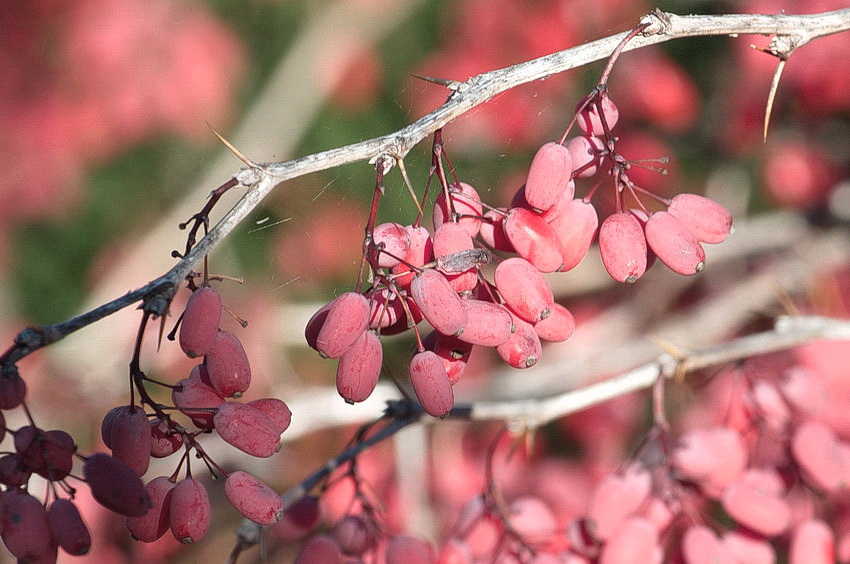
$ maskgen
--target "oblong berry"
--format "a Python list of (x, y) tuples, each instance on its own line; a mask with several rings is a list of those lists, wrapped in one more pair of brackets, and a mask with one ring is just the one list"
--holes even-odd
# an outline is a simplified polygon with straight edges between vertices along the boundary
[(168, 511), (169, 527), (175, 539), (184, 544), (192, 544), (201, 540), (206, 534), (210, 525), (211, 511), (210, 502), (206, 489), (203, 484), (192, 478), (185, 478), (175, 485), (170, 492), (170, 498)]
[(680, 221), (668, 212), (661, 211), (651, 214), (645, 225), (645, 235), (647, 244), (658, 258), (670, 269), (682, 275), (691, 275), (701, 271), (705, 264), (705, 252), (696, 236)]
[(426, 320), (439, 332), (448, 335), (455, 335), (463, 331), (467, 321), (467, 316), (460, 297), (443, 274), (434, 269), (424, 269), (415, 277), (410, 286), (410, 293), (413, 300)]
[(295, 559), (294, 564), (337, 564), (342, 562), (343, 556), (338, 543), (334, 537), (326, 534), (321, 534), (310, 537), (301, 548)]
[[(607, 92), (589, 94), (581, 99), (577, 105), (576, 109), (578, 112), (577, 119), (577, 123), (582, 131), (587, 135), (602, 136), (606, 135), (606, 131), (603, 125), (603, 116), (609, 132), (617, 123), (619, 116), (619, 112), (616, 106), (610, 99)], [(585, 105), (589, 95), (592, 99), (589, 104)], [(584, 104), (585, 108), (581, 109)]]
[(425, 350), (414, 355), (408, 367), (408, 374), (416, 396), (425, 412), (435, 417), (444, 417), (449, 413), (454, 404), (454, 397), (452, 388), (441, 359), (432, 351)]
[(604, 220), (599, 231), (599, 245), (600, 253), (604, 267), (611, 277), (618, 282), (633, 283), (645, 272), (647, 263), (647, 244), (643, 229), (639, 221), (632, 215), (628, 213), (614, 213)]
[(224, 491), (226, 497), (230, 504), (241, 514), (250, 520), (263, 525), (270, 525), (280, 521), (284, 511), (282, 499), (273, 489), (254, 476), (244, 471), (234, 471), (229, 474), (225, 480)]
[(221, 297), (218, 291), (208, 286), (202, 286), (194, 291), (188, 301), (180, 323), (179, 342), (181, 348), (188, 357), (193, 358), (206, 355), (209, 350), (218, 331), (223, 307)]
[[(525, 198), (529, 205), (541, 211), (547, 210), (557, 203), (562, 198), (571, 199), (574, 195), (574, 184), (570, 183), (573, 166), (571, 153), (565, 146), (555, 142), (548, 142), (539, 148), (531, 163), (525, 185)], [(568, 190), (571, 186), (573, 191)]]
[(336, 376), (336, 384), (339, 395), (348, 403), (354, 403), (361, 402), (368, 398), (374, 390), (379, 380), (383, 357), (383, 349), (377, 334), (372, 331), (365, 331), (360, 338), (339, 360)]
[(232, 333), (228, 331), (219, 331), (215, 338), (213, 343), (205, 358), (205, 364), (211, 386), (223, 397), (238, 397), (249, 388), (251, 381), (251, 370), (247, 355), (239, 339)]
[(248, 402), (248, 405), (259, 410), (263, 413), (274, 423), (279, 434), (282, 434), (289, 426), (291, 422), (291, 418), (292, 414), (290, 408), (282, 400), (275, 398), (262, 398)]
[(491, 209), (484, 213), (484, 219), (479, 231), (479, 238), (489, 247), (496, 250), (506, 252), (514, 252), (514, 248), (504, 231), (504, 220), (507, 212), (507, 208), (498, 208), (496, 209)]
[(350, 556), (359, 556), (374, 547), (377, 542), (377, 537), (374, 525), (361, 515), (347, 515), (335, 524), (332, 530), (332, 534), (338, 543), (343, 553)]
[(172, 401), (175, 407), (190, 418), (198, 428), (207, 430), (213, 428), (213, 418), (215, 410), (225, 401), (217, 391), (203, 381), (207, 371), (205, 365), (196, 365), (191, 372), (189, 378), (179, 381), (172, 390)]
[(169, 529), (169, 509), (171, 497), (171, 492), (175, 485), (167, 476), (159, 476), (150, 481), (145, 487), (147, 493), (151, 501), (151, 509), (142, 516), (130, 517), (125, 517), (125, 526), (132, 536), (137, 540), (148, 543), (154, 542), (163, 536)]
[(316, 350), (326, 358), (339, 358), (352, 346), (367, 328), (369, 323), (370, 306), (367, 299), (361, 294), (354, 292), (345, 292), (331, 302), (324, 320), (317, 334), (316, 341)]
[(465, 342), (454, 336), (443, 335), (435, 331), (427, 335), (423, 340), (423, 344), (426, 349), (435, 352), (442, 362), (448, 378), (452, 385), (457, 384), (467, 365), (474, 346), (472, 343)]
[[(3, 507), (2, 518), (0, 522), (0, 535), (7, 550), (20, 561), (26, 562), (43, 560), (50, 561), (49, 556), (51, 552), (51, 539), (50, 528), (46, 510), (40, 501), (31, 495), (18, 490), (8, 490), (0, 494)], [(55, 562), (55, 548), (53, 548), (53, 558)]]
[(83, 475), (90, 488), (92, 495), (98, 503), (115, 512), (127, 516), (142, 516), (151, 508), (151, 502), (143, 483), (135, 472), (124, 463), (113, 457), (103, 453), (95, 453), (87, 458), (83, 466)]
[[(435, 229), (447, 222), (454, 221), (464, 228), (471, 237), (477, 237), (482, 221), (483, 206), (478, 192), (469, 183), (462, 182), (448, 186), (449, 198), (447, 199), (444, 191), (439, 193), (435, 200), (432, 216), (433, 224)], [(447, 203), (449, 200), (452, 204), (456, 217), (452, 217)]]
[(448, 256), (466, 251), (470, 251), (474, 248), (473, 241), (466, 229), (454, 222), (446, 222), (436, 229), (433, 238), (433, 254), (437, 262), (437, 267), (444, 275), (456, 292), (465, 292), (471, 290), (478, 284), (478, 272), (477, 265), (461, 271), (466, 265), (460, 267), (454, 266), (454, 261), (448, 261), (452, 264), (451, 268), (444, 267), (441, 263)]
[(409, 225), (405, 227), (410, 241), (408, 252), (404, 258), (404, 262), (397, 265), (392, 269), (393, 274), (398, 275), (393, 278), (394, 283), (401, 288), (406, 289), (415, 276), (415, 272), (411, 267), (421, 267), (433, 260), (433, 242), (430, 232), (425, 228), (421, 226), (416, 227)]
[(13, 409), (21, 405), (26, 395), (27, 389), (26, 383), (16, 372), (11, 375), (3, 374), (0, 378), (0, 410), (8, 410)]
[(467, 314), (467, 322), (463, 332), (457, 338), (468, 343), (488, 347), (495, 347), (507, 341), (512, 333), (512, 320), (508, 311), (504, 306), (488, 301), (473, 299), (462, 299), (463, 306)]
[(52, 539), (67, 553), (76, 556), (86, 555), (91, 547), (91, 535), (76, 506), (69, 500), (65, 498), (56, 498), (47, 509), (47, 517)]
[(549, 315), (549, 309), (554, 302), (553, 293), (549, 284), (537, 268), (524, 258), (512, 257), (501, 262), (497, 267), (494, 274), (494, 282), (497, 290), (509, 308), (520, 317), (530, 323), (536, 323)]
[(228, 443), (242, 451), (254, 456), (265, 458), (272, 456), (280, 449), (280, 434), (277, 430), (278, 426), (273, 422), (260, 410), (247, 404), (243, 404), (235, 401), (228, 401), (219, 406), (213, 419), (216, 432)]
[(673, 197), (667, 210), (672, 215), (680, 221), (702, 242), (712, 244), (721, 243), (728, 237), (733, 230), (733, 219), (731, 213), (720, 204), (708, 198), (696, 194), (682, 193)]
[(407, 231), (404, 226), (394, 222), (385, 222), (375, 226), (372, 233), (373, 241), (376, 247), (376, 259), (378, 267), (387, 268), (392, 268), (401, 262), (408, 252), (410, 245), (410, 239)]
[(564, 306), (556, 302), (549, 307), (550, 312), (548, 316), (534, 324), (534, 329), (541, 340), (552, 342), (561, 342), (569, 340), (575, 331), (575, 319), (571, 312)]
[(563, 252), (562, 257), (563, 263), (559, 271), (568, 271), (578, 266), (588, 252), (595, 237), (599, 224), (598, 217), (595, 207), (590, 203), (578, 198), (561, 201), (543, 215), (545, 219), (553, 229), (561, 243)]
[(507, 364), (515, 368), (523, 369), (532, 367), (540, 360), (542, 353), (542, 345), (533, 325), (518, 316), (514, 312), (510, 312), (515, 329), (508, 341), (496, 347), (497, 353)]
[(600, 138), (592, 136), (579, 136), (568, 139), (564, 146), (570, 151), (573, 165), (573, 178), (587, 178), (595, 175), (599, 169), (602, 163), (601, 153), (605, 146)]
[(184, 444), (183, 435), (169, 428), (168, 424), (164, 421), (158, 418), (154, 418), (150, 420), (150, 433), (151, 437), (150, 446), (150, 456), (156, 458), (163, 458), (169, 456), (181, 448)]
[(553, 272), (561, 268), (563, 264), (563, 249), (557, 235), (553, 229), (539, 214), (524, 208), (513, 208), (508, 211), (504, 221), (504, 232), (518, 255), (524, 258), (542, 272)]
[(138, 476), (142, 476), (148, 469), (151, 453), (151, 428), (146, 414), (140, 406), (130, 405), (116, 414), (110, 427), (110, 440), (112, 445), (112, 455), (135, 471)]

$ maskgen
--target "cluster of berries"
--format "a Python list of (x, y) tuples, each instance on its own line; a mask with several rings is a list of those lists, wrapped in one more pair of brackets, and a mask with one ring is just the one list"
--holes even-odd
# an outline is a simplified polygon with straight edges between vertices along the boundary
[[(583, 261), (598, 233), (602, 263), (614, 279), (623, 282), (635, 282), (656, 257), (677, 273), (694, 274), (703, 268), (706, 257), (701, 243), (721, 243), (731, 231), (733, 219), (727, 210), (706, 197), (685, 193), (665, 201), (637, 187), (628, 179), (629, 162), (615, 152), (616, 139), (611, 132), (620, 114), (604, 88), (597, 88), (579, 103), (574, 117), (584, 135), (542, 145), (532, 160), (525, 184), (516, 191), (509, 209), (486, 206), (473, 186), (457, 179), (450, 183), (439, 174), (443, 187), (432, 207), (433, 233), (421, 225), (421, 215), (411, 226), (392, 222), (368, 225), (363, 255), (371, 270), (372, 286), (365, 291), (346, 292), (317, 311), (305, 327), (307, 342), (325, 358), (339, 359), (336, 385), (341, 396), (350, 403), (366, 400), (378, 382), (383, 358), (379, 336), (415, 329), (419, 349), (409, 363), (408, 374), (417, 399), (427, 413), (439, 417), (447, 415), (454, 405), (453, 385), (459, 381), (474, 345), (493, 347), (506, 363), (519, 369), (536, 365), (542, 353), (541, 341), (565, 341), (575, 330), (573, 315), (555, 300), (544, 273), (569, 271)], [(575, 198), (575, 178), (593, 177), (603, 171), (615, 180), (617, 211), (600, 223), (591, 199), (599, 183), (583, 198)], [(638, 193), (649, 194), (667, 206), (667, 211), (650, 211), (639, 200)], [(480, 268), (491, 261), (494, 251), (501, 255), (490, 282)], [(423, 338), (415, 327), (423, 318), (435, 330)], [(435, 169), (440, 169), (443, 148), (435, 135)], [(628, 192), (638, 207), (631, 210), (626, 204)]]
[[(255, 477), (243, 471), (224, 472), (212, 461), (196, 440), (199, 435), (214, 431), (229, 444), (252, 456), (270, 457), (279, 450), (280, 436), (289, 426), (292, 414), (284, 402), (275, 398), (263, 398), (248, 402), (238, 401), (251, 383), (251, 370), (243, 347), (235, 335), (219, 328), (223, 307), (220, 294), (207, 284), (194, 290), (187, 304), (180, 325), (179, 344), (189, 358), (204, 357), (204, 362), (195, 366), (188, 377), (171, 387), (173, 408), (187, 417), (191, 423), (185, 425), (172, 418), (171, 407), (143, 401), (154, 413), (150, 416), (142, 406), (131, 404), (113, 408), (103, 419), (101, 429), (103, 442), (112, 452), (112, 460), (119, 461), (131, 473), (125, 478), (141, 487), (140, 496), (146, 500), (145, 511), (131, 511), (124, 507), (110, 506), (94, 494), (101, 503), (127, 516), (125, 523), (133, 537), (143, 542), (154, 542), (170, 529), (176, 540), (185, 543), (195, 543), (205, 535), (210, 521), (210, 501), (204, 484), (193, 478), (187, 465), (186, 477), (177, 481), (183, 462), (187, 462), (193, 448), (208, 465), (226, 475), (224, 491), (232, 506), (245, 517), (265, 525), (277, 522), (283, 514), (282, 501), (274, 490)], [(184, 454), (173, 476), (157, 476), (142, 486), (139, 479), (147, 472), (151, 457), (163, 459), (182, 449)], [(111, 481), (114, 485), (123, 484), (114, 476)], [(130, 490), (125, 483), (121, 489)]]

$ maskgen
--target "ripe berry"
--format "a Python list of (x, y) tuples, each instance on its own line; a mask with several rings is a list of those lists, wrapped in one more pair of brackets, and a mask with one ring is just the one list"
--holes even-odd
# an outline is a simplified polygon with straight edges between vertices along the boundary
[(355, 292), (347, 292), (340, 295), (329, 304), (326, 316), (317, 333), (314, 347), (324, 358), (338, 358), (354, 345), (357, 340), (368, 327), (370, 308), (368, 301), (363, 295)]
[(434, 562), (434, 555), (430, 544), (425, 541), (408, 535), (394, 536), (389, 542), (386, 549), (386, 562), (396, 564), (430, 564)]
[(433, 351), (425, 350), (414, 355), (409, 365), (408, 374), (416, 396), (425, 412), (435, 417), (444, 417), (449, 413), (454, 404), (453, 390), (441, 360)]
[(542, 215), (552, 228), (561, 244), (563, 253), (561, 271), (568, 271), (576, 267), (587, 254), (594, 239), (599, 224), (598, 217), (595, 207), (590, 203), (578, 198), (562, 200)]
[(373, 331), (365, 331), (351, 349), (346, 352), (339, 360), (336, 377), (336, 384), (339, 395), (348, 403), (362, 402), (369, 397), (375, 388), (379, 379), (383, 358), (383, 349), (379, 338)]
[(179, 381), (172, 390), (172, 401), (175, 407), (191, 418), (193, 423), (200, 429), (213, 429), (213, 418), (215, 411), (225, 400), (211, 387), (203, 382), (203, 376), (207, 371), (205, 365), (196, 365), (193, 369), (189, 378)]
[(302, 547), (296, 557), (294, 564), (337, 564), (341, 562), (343, 557), (339, 544), (335, 538), (329, 535), (317, 535), (310, 538)]
[(280, 449), (280, 435), (277, 425), (270, 420), (263, 412), (249, 405), (233, 401), (229, 401), (221, 404), (216, 412), (213, 420), (216, 431), (227, 443), (253, 456), (266, 458), (272, 456)]
[(150, 433), (151, 437), (150, 444), (150, 456), (157, 458), (163, 458), (169, 456), (181, 448), (184, 442), (183, 435), (170, 429), (166, 422), (158, 418), (154, 418), (150, 420)]
[(663, 211), (652, 213), (645, 225), (645, 236), (647, 245), (662, 262), (673, 271), (683, 275), (691, 275), (701, 271), (705, 264), (705, 252), (696, 236), (681, 222), (670, 213)]
[(274, 423), (279, 434), (281, 434), (290, 426), (292, 413), (286, 403), (279, 399), (275, 398), (262, 398), (248, 402), (248, 405), (259, 410), (268, 417), (271, 422)]
[(504, 221), (504, 229), (506, 234), (517, 254), (524, 258), (542, 272), (553, 272), (561, 268), (563, 264), (563, 249), (557, 235), (550, 225), (538, 213), (522, 208), (513, 208), (508, 211)]
[(224, 489), (225, 496), (233, 507), (246, 518), (262, 525), (270, 525), (279, 521), (283, 514), (283, 503), (280, 496), (271, 488), (255, 477), (245, 471), (236, 471), (230, 473), (226, 479)]
[(599, 169), (602, 163), (601, 153), (605, 146), (602, 140), (597, 137), (591, 136), (580, 136), (571, 138), (566, 141), (565, 146), (571, 154), (573, 166), (573, 178), (586, 178), (594, 176)]
[(176, 485), (165, 476), (159, 476), (150, 481), (145, 487), (147, 493), (151, 501), (151, 509), (143, 515), (125, 518), (125, 526), (132, 536), (139, 541), (149, 543), (160, 539), (169, 529), (169, 511), (172, 489)]
[(515, 329), (508, 341), (496, 347), (497, 354), (510, 366), (521, 369), (528, 368), (535, 365), (541, 359), (542, 349), (540, 339), (535, 331), (534, 326), (518, 316), (514, 312), (510, 312)]
[(433, 244), (431, 235), (427, 229), (423, 227), (414, 227), (410, 225), (405, 227), (410, 240), (409, 250), (404, 258), (404, 263), (399, 264), (392, 269), (393, 275), (401, 275), (394, 278), (393, 282), (401, 288), (406, 289), (416, 274), (410, 267), (421, 267), (433, 260)]
[(673, 197), (667, 210), (672, 215), (680, 221), (696, 236), (698, 240), (705, 243), (714, 244), (723, 242), (733, 230), (731, 214), (721, 205), (708, 198), (694, 194), (682, 193)]
[(480, 239), (489, 247), (496, 250), (506, 252), (514, 252), (513, 246), (504, 231), (504, 221), (507, 210), (506, 208), (489, 209), (484, 215), (484, 219), (479, 232)]
[(391, 268), (399, 264), (400, 260), (404, 258), (409, 251), (410, 243), (410, 239), (407, 231), (404, 226), (393, 222), (386, 222), (375, 226), (372, 234), (374, 243), (377, 249), (376, 256), (378, 266), (384, 268)]
[(467, 314), (463, 308), (461, 299), (444, 275), (435, 269), (424, 269), (415, 277), (410, 286), (410, 293), (413, 300), (426, 320), (439, 332), (448, 335), (456, 335), (463, 331), (467, 321)]
[(96, 501), (108, 509), (126, 516), (140, 516), (145, 514), (151, 506), (150, 499), (143, 484), (136, 473), (124, 463), (104, 453), (95, 453), (87, 458), (83, 466), (83, 474)]
[(423, 344), (427, 350), (431, 350), (436, 353), (443, 363), (448, 379), (452, 385), (456, 384), (465, 370), (474, 345), (470, 343), (462, 341), (459, 337), (443, 335), (435, 331), (427, 335), (423, 340)]
[(47, 510), (47, 518), (52, 539), (67, 553), (76, 556), (86, 555), (89, 551), (91, 546), (91, 537), (88, 529), (74, 503), (64, 498), (57, 498), (52, 502)]
[(494, 279), (496, 288), (508, 307), (520, 317), (530, 323), (535, 323), (548, 316), (554, 300), (553, 294), (548, 282), (534, 265), (521, 257), (511, 257), (501, 262), (495, 270)]
[(26, 382), (16, 373), (9, 375), (4, 372), (0, 377), (0, 410), (8, 410), (13, 409), (21, 405), (26, 395), (27, 387)]
[(55, 561), (55, 545), (51, 546), (52, 540), (47, 514), (44, 507), (40, 501), (31, 495), (19, 490), (8, 490), (0, 494), (3, 508), (2, 516), (0, 520), (0, 533), (7, 550), (20, 561), (28, 562), (43, 559), (50, 561), (51, 552), (53, 553), (52, 560)]
[(222, 300), (218, 291), (208, 286), (203, 286), (194, 291), (188, 301), (180, 324), (179, 341), (181, 348), (188, 357), (193, 358), (206, 355), (209, 351), (218, 332), (222, 310)]
[(552, 342), (560, 342), (567, 341), (573, 334), (575, 330), (575, 319), (571, 312), (565, 307), (555, 301), (550, 307), (550, 315), (534, 324), (535, 331), (541, 340)]
[(579, 111), (577, 118), (577, 123), (581, 129), (586, 135), (601, 136), (605, 135), (606, 131), (603, 126), (603, 118), (608, 128), (608, 132), (616, 125), (619, 116), (619, 112), (616, 106), (610, 99), (606, 90), (598, 94), (594, 93), (584, 97), (578, 104), (576, 110), (586, 103), (588, 96), (593, 97), (592, 101)]
[(343, 553), (349, 556), (356, 557), (361, 555), (375, 546), (377, 539), (376, 532), (373, 525), (363, 517), (359, 515), (347, 515), (340, 520), (332, 529), (332, 534), (338, 543)]
[(151, 448), (151, 430), (149, 421), (143, 409), (139, 406), (129, 405), (118, 411), (113, 418), (108, 430), (112, 447), (112, 455), (126, 464), (135, 471), (138, 476), (143, 476), (149, 467)]
[[(472, 186), (464, 182), (453, 184), (449, 187), (450, 198), (456, 215), (456, 223), (463, 227), (471, 237), (477, 236), (482, 222), (481, 218), (483, 211), (480, 196)], [(454, 221), (450, 214), (445, 193), (441, 191), (436, 198), (433, 210), (433, 223), (435, 230), (445, 223)]]
[(222, 397), (238, 397), (249, 388), (251, 380), (251, 373), (249, 361), (240, 341), (235, 335), (227, 331), (219, 331), (214, 340), (212, 345), (205, 358), (205, 363), (210, 384)]
[(455, 291), (459, 293), (472, 290), (478, 283), (478, 270), (476, 265), (466, 269), (460, 270), (465, 267), (446, 268), (439, 262), (448, 256), (463, 252), (472, 250), (474, 247), (472, 239), (467, 231), (457, 223), (447, 222), (436, 229), (433, 238), (433, 254), (438, 263), (438, 268), (445, 276)]
[(570, 199), (574, 197), (574, 184), (570, 183), (573, 166), (571, 154), (566, 147), (558, 143), (550, 142), (543, 145), (536, 153), (530, 166), (528, 175), (525, 185), (525, 198), (528, 204), (537, 210), (544, 211), (550, 208), (563, 198)]
[(634, 283), (645, 271), (647, 263), (647, 247), (645, 235), (640, 222), (632, 215), (628, 213), (614, 213), (606, 218), (599, 230), (599, 245), (600, 253), (604, 267), (614, 280), (619, 282)]
[(170, 530), (175, 538), (180, 542), (186, 544), (192, 544), (198, 542), (205, 536), (210, 523), (211, 509), (207, 491), (203, 484), (191, 478), (185, 478), (174, 486), (171, 491), (168, 513)]
[(473, 299), (462, 299), (463, 306), (466, 311), (468, 320), (464, 330), (457, 338), (468, 343), (489, 347), (495, 347), (507, 341), (512, 332), (512, 321), (509, 313), (504, 306), (488, 301)]

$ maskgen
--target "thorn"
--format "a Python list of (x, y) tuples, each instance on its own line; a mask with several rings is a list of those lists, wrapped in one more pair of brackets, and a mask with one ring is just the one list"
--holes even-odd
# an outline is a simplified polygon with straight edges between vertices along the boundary
[(800, 316), (801, 312), (787, 292), (780, 286), (778, 282), (774, 280), (772, 284), (778, 300), (788, 316)]
[(219, 140), (221, 142), (238, 158), (249, 167), (257, 169), (258, 165), (247, 157), (226, 139), (209, 124), (209, 122), (205, 122), (207, 126)]
[(649, 334), (648, 338), (668, 354), (675, 362), (674, 380), (677, 382), (683, 381), (687, 369), (683, 361), (686, 359), (686, 354), (679, 348), (669, 341), (655, 334)]
[(445, 87), (451, 90), (455, 91), (459, 90), (460, 86), (462, 83), (454, 80), (420, 75), (414, 73), (410, 73), (413, 77), (424, 81), (440, 85)]
[(779, 56), (779, 61), (775, 72), (773, 78), (767, 101), (764, 121), (763, 142), (766, 142), (770, 119), (773, 105), (781, 76), (786, 64), (787, 57)]

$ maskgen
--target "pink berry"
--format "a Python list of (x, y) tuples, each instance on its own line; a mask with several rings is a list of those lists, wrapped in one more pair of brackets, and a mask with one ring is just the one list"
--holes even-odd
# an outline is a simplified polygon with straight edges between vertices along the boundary
[(444, 275), (435, 269), (424, 269), (411, 281), (410, 293), (413, 300), (426, 320), (439, 332), (448, 335), (455, 335), (462, 332), (467, 322), (467, 314), (463, 308), (461, 299)]
[(510, 338), (504, 343), (496, 347), (497, 353), (507, 364), (515, 368), (523, 369), (532, 367), (540, 360), (542, 353), (542, 345), (533, 325), (518, 316), (514, 312), (510, 312), (515, 330)]
[(209, 498), (206, 489), (203, 484), (192, 478), (185, 478), (174, 486), (171, 492), (168, 512), (169, 516), (169, 527), (175, 539), (184, 544), (193, 544), (201, 540), (206, 534), (210, 525), (211, 509)]
[(528, 261), (519, 257), (511, 257), (501, 262), (495, 270), (494, 279), (496, 288), (508, 307), (520, 317), (530, 323), (536, 323), (550, 314), (550, 308), (554, 302), (553, 292), (548, 282), (537, 269)]
[(397, 223), (392, 222), (380, 223), (374, 227), (372, 236), (377, 249), (376, 257), (378, 266), (384, 268), (391, 268), (399, 264), (402, 259), (406, 256), (410, 246), (410, 239), (405, 227)]
[[(472, 186), (464, 182), (458, 184), (452, 184), (449, 188), (450, 199), (457, 217), (456, 223), (463, 227), (471, 237), (477, 236), (482, 222), (481, 218), (483, 210), (480, 196)], [(444, 192), (440, 192), (436, 198), (433, 210), (433, 224), (435, 229), (439, 228), (442, 224), (453, 221), (447, 204), (447, 200)]]
[(561, 268), (563, 264), (563, 248), (557, 235), (553, 229), (539, 214), (524, 208), (513, 208), (508, 211), (504, 221), (504, 232), (518, 255), (524, 258), (542, 272), (553, 272)]
[(47, 509), (47, 517), (52, 539), (57, 544), (69, 555), (80, 556), (87, 554), (91, 547), (91, 535), (77, 508), (71, 500), (63, 498), (56, 498)]
[(543, 145), (536, 153), (530, 166), (525, 186), (525, 198), (529, 205), (541, 211), (547, 210), (557, 203), (560, 199), (572, 199), (575, 185), (571, 183), (571, 177), (573, 164), (571, 154), (567, 148), (559, 143), (550, 142)]
[(338, 358), (352, 347), (368, 326), (369, 322), (370, 307), (367, 299), (361, 294), (354, 292), (345, 292), (331, 302), (324, 320), (316, 335), (315, 348), (326, 358)]
[(229, 401), (221, 404), (215, 414), (214, 419), (215, 430), (226, 442), (250, 455), (265, 458), (272, 456), (280, 449), (280, 433), (278, 433), (278, 426), (273, 422), (260, 410), (249, 405), (233, 401)]
[(457, 337), (462, 341), (488, 347), (495, 347), (507, 341), (512, 331), (512, 320), (508, 311), (504, 306), (492, 302), (470, 298), (462, 300), (463, 306), (467, 314), (467, 322), (463, 332)]
[(602, 163), (601, 153), (605, 146), (600, 138), (592, 136), (579, 136), (571, 138), (566, 141), (565, 146), (571, 154), (573, 166), (573, 177), (580, 178), (586, 178), (594, 176), (598, 171)]
[(373, 331), (365, 331), (352, 348), (340, 357), (337, 369), (336, 380), (337, 390), (340, 396), (348, 403), (355, 403), (365, 401), (374, 390), (379, 380), (383, 357), (383, 351), (380, 339)]
[(586, 135), (601, 136), (606, 135), (606, 131), (603, 125), (603, 118), (608, 128), (609, 132), (616, 125), (619, 116), (619, 112), (616, 106), (610, 99), (606, 91), (599, 93), (594, 93), (583, 98), (577, 106), (577, 112), (590, 96), (594, 99), (579, 112), (577, 118), (577, 123), (581, 129)]
[(149, 543), (158, 540), (169, 530), (169, 511), (172, 489), (176, 485), (165, 476), (159, 476), (148, 482), (145, 488), (151, 502), (150, 510), (141, 516), (126, 517), (125, 526), (132, 536), (139, 541)]
[(451, 383), (449, 380), (442, 362), (435, 352), (427, 350), (414, 355), (409, 365), (408, 374), (416, 396), (425, 412), (435, 417), (444, 417), (449, 413), (454, 404), (454, 397)]
[(726, 208), (710, 199), (696, 194), (682, 193), (673, 197), (667, 211), (681, 222), (702, 242), (711, 244), (722, 243), (733, 230), (733, 218)]
[(634, 216), (628, 213), (614, 213), (606, 218), (601, 225), (599, 233), (599, 248), (603, 264), (606, 270), (613, 279), (619, 282), (634, 283), (645, 271), (647, 263), (647, 243), (641, 224)]
[(283, 503), (281, 497), (271, 488), (253, 475), (243, 471), (234, 471), (229, 474), (225, 480), (224, 491), (226, 497), (232, 506), (245, 517), (262, 525), (270, 525), (279, 521), (283, 514)]
[(661, 211), (651, 214), (645, 225), (645, 234), (646, 242), (658, 259), (673, 271), (683, 275), (691, 275), (701, 271), (705, 264), (705, 253), (697, 237), (679, 220), (668, 212)]
[(599, 223), (595, 207), (590, 203), (577, 198), (560, 201), (543, 215), (545, 219), (553, 229), (561, 244), (563, 250), (561, 271), (568, 271), (576, 267), (587, 254), (595, 237)]
[(188, 357), (193, 358), (206, 355), (212, 345), (218, 331), (222, 312), (222, 300), (218, 291), (208, 286), (202, 286), (194, 291), (188, 301), (180, 324), (179, 341), (181, 348)]

